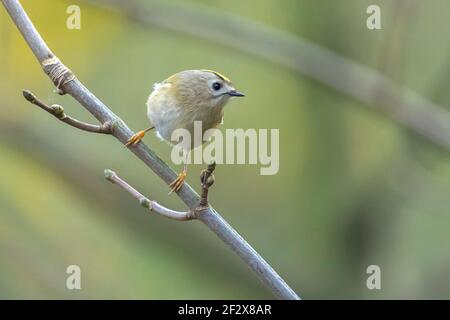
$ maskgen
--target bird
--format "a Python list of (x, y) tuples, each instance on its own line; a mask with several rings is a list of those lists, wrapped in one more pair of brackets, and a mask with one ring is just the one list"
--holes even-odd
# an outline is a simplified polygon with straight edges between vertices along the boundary
[(209, 70), (186, 70), (176, 73), (160, 83), (155, 83), (146, 103), (147, 107), (147, 116), (151, 124), (148, 128), (137, 132), (128, 139), (125, 146), (130, 147), (139, 143), (149, 131), (154, 129), (159, 137), (170, 144), (175, 145), (171, 138), (173, 132), (178, 129), (185, 129), (190, 133), (192, 142), (181, 144), (184, 151), (184, 158), (183, 169), (169, 186), (171, 189), (170, 193), (179, 191), (187, 177), (187, 159), (190, 151), (205, 142), (202, 138), (200, 143), (193, 141), (194, 133), (194, 121), (201, 121), (202, 126), (202, 137), (206, 130), (215, 128), (223, 122), (224, 107), (232, 97), (244, 97), (244, 94), (236, 90), (230, 79), (217, 71)]

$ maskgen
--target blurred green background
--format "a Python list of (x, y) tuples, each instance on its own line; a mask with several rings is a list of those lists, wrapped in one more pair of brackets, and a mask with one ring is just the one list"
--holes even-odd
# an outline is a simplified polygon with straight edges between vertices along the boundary
[[(81, 81), (135, 131), (147, 126), (145, 102), (153, 84), (183, 69), (215, 69), (227, 75), (248, 97), (228, 104), (223, 128), (280, 128), (280, 172), (275, 176), (261, 176), (256, 165), (219, 165), (210, 202), (303, 298), (376, 298), (450, 298), (450, 186), (449, 153), (406, 129), (387, 117), (370, 110), (358, 100), (267, 59), (261, 59), (220, 43), (134, 22), (128, 15), (92, 6), (89, 1), (23, 0), (22, 4), (52, 50), (70, 67)], [(185, 209), (180, 200), (138, 159), (110, 137), (81, 132), (58, 121), (24, 100), (20, 92), (25, 87), (47, 102), (62, 104), (70, 115), (93, 123), (92, 117), (69, 96), (58, 96), (4, 9), (0, 9), (0, 298), (177, 299), (269, 299), (273, 297), (240, 259), (203, 225), (197, 222), (179, 223), (146, 212), (127, 194), (104, 179), (103, 169), (112, 168), (144, 194), (173, 209)], [(450, 110), (450, 1), (271, 0), (249, 1), (227, 0), (180, 1), (163, 2), (183, 12), (185, 7), (208, 8), (219, 14), (230, 12), (268, 26), (284, 30), (383, 73), (397, 83), (405, 85), (444, 108)], [(82, 267), (82, 290), (66, 290), (66, 267), (74, 263)], [(379, 4), (382, 15), (382, 30), (371, 31), (366, 28), (367, 5)], [(66, 7), (72, 3), (81, 6), (82, 30), (66, 29)], [(381, 290), (366, 289), (366, 267), (372, 264), (381, 266)], [(144, 141), (168, 162), (171, 149), (151, 134)], [(198, 190), (198, 176), (203, 166), (191, 166), (188, 181)], [(140, 1), (146, 7), (151, 1)]]

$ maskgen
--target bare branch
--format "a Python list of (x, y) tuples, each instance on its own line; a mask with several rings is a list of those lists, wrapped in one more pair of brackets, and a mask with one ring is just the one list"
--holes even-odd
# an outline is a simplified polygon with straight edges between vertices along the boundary
[[(41, 65), (58, 88), (60, 93), (68, 93), (102, 123), (112, 123), (112, 129), (111, 134), (124, 144), (126, 143), (133, 133), (120, 118), (116, 115), (78, 80), (54, 55), (43, 40), (25, 12), (18, 0), (1, 0), (4, 6)], [(296, 300), (301, 299), (261, 256), (210, 206), (203, 208), (199, 211), (195, 211), (198, 207), (200, 196), (185, 182), (177, 194), (192, 212), (196, 212), (196, 218), (201, 221), (233, 250), (237, 253), (267, 287), (279, 298)], [(128, 148), (164, 181), (169, 185), (178, 175), (150, 149), (142, 142)], [(47, 70), (48, 64), (52, 65)]]
[(27, 101), (37, 106), (51, 114), (61, 121), (69, 125), (84, 131), (96, 133), (106, 134), (110, 134), (112, 127), (110, 122), (108, 121), (101, 125), (95, 125), (86, 123), (78, 120), (66, 115), (62, 106), (56, 104), (49, 106), (45, 103), (36, 97), (31, 91), (27, 90), (23, 90), (23, 95)]
[(122, 179), (112, 170), (106, 169), (104, 172), (105, 178), (111, 182), (117, 185), (132, 195), (133, 197), (137, 199), (142, 206), (156, 213), (169, 218), (182, 221), (191, 220), (195, 218), (193, 213), (189, 212), (185, 212), (175, 211), (167, 208), (161, 205), (154, 201), (148, 199)]

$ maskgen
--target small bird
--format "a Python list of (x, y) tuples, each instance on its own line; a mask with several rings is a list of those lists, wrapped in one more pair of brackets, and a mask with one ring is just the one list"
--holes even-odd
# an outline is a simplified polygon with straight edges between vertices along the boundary
[(162, 82), (154, 85), (153, 90), (147, 101), (147, 114), (152, 126), (135, 134), (127, 141), (126, 146), (138, 144), (147, 132), (154, 129), (159, 137), (173, 145), (174, 143), (171, 139), (172, 132), (177, 129), (187, 129), (191, 135), (192, 143), (182, 145), (185, 157), (183, 170), (174, 181), (170, 184), (171, 192), (178, 191), (185, 181), (187, 174), (187, 160), (190, 150), (200, 145), (194, 142), (194, 121), (202, 121), (202, 138), (205, 131), (216, 127), (222, 123), (224, 107), (231, 97), (244, 97), (243, 93), (237, 91), (227, 77), (215, 71), (209, 70), (187, 70), (174, 74)]

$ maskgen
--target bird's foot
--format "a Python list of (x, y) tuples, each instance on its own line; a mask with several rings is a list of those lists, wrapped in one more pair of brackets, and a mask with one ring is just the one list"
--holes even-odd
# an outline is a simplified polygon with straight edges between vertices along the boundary
[(141, 141), (145, 135), (147, 130), (141, 130), (136, 133), (129, 139), (125, 145), (127, 147), (132, 146), (130, 145), (135, 145)]
[(184, 169), (178, 176), (169, 186), (171, 187), (171, 191), (168, 193), (170, 194), (173, 192), (177, 192), (182, 186), (187, 177), (187, 173)]

